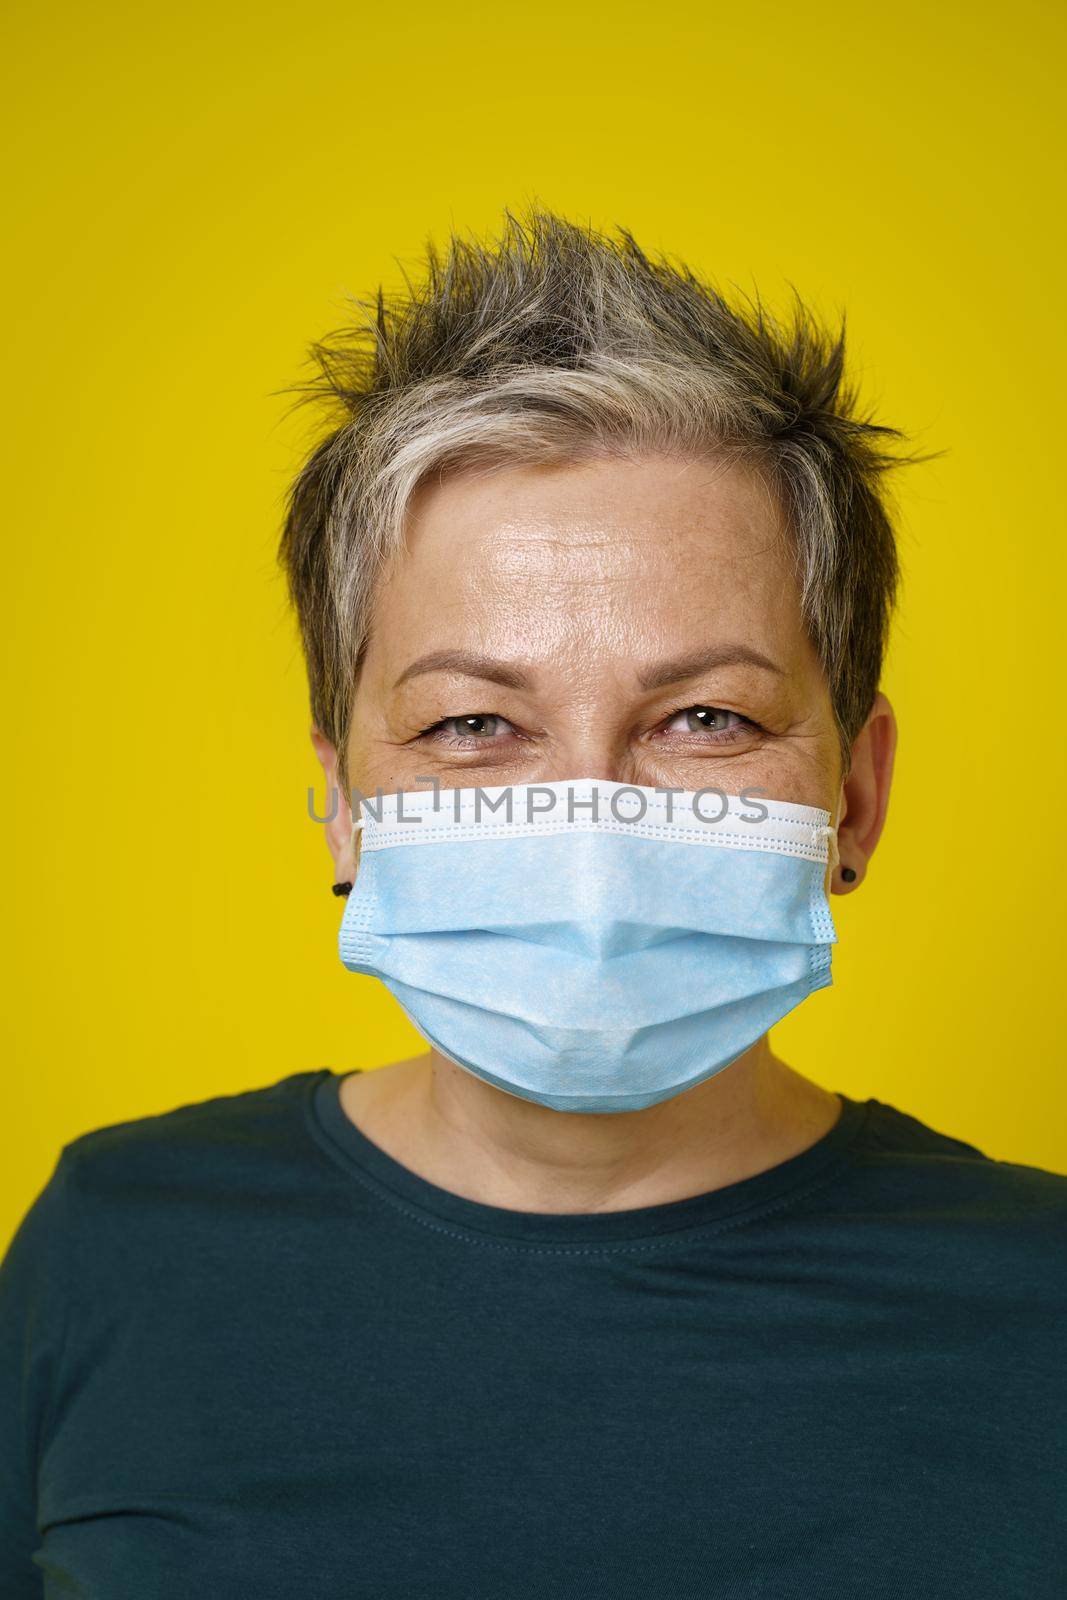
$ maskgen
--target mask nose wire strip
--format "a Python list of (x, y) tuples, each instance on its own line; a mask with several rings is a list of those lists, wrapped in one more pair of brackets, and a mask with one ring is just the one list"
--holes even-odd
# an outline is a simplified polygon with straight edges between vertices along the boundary
[[(818, 840), (825, 837), (827, 841), (829, 864), (831, 868), (836, 867), (840, 860), (837, 844), (837, 825), (820, 825), (812, 828), (813, 839)], [(365, 819), (361, 817), (353, 822), (350, 835), (350, 846), (354, 849), (359, 831), (364, 829)]]

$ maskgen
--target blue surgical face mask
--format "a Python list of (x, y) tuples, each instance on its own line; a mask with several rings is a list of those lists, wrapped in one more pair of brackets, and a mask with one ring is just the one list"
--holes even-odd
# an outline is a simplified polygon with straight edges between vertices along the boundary
[(380, 977), (427, 1042), (459, 1066), (501, 1090), (554, 1109), (588, 1113), (637, 1111), (674, 1096), (723, 1070), (810, 993), (829, 984), (831, 948), (836, 939), (826, 894), (829, 853), (836, 835), (826, 811), (779, 801), (725, 797), (713, 789), (682, 793), (588, 779), (548, 784), (398, 793), (361, 801), (359, 864), (340, 930), (340, 957), (348, 970)]

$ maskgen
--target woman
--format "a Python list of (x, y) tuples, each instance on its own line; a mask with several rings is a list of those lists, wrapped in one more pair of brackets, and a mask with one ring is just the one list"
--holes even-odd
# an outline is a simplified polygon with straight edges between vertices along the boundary
[(0, 1583), (4, 1596), (169, 1597), (549, 1597), (1061, 1596), (1067, 1577), (1064, 1446), (1065, 1178), (988, 1157), (887, 1104), (828, 1091), (773, 1055), (766, 1027), (830, 978), (828, 896), (861, 888), (885, 821), (896, 730), (878, 679), (898, 568), (880, 485), (898, 435), (859, 417), (842, 381), (842, 348), (799, 305), (792, 328), (726, 302), (685, 269), (536, 210), (490, 247), (455, 240), (421, 285), (316, 353), (334, 423), (294, 484), (282, 548), (307, 653), (316, 748), (336, 801), (326, 826), (346, 964), (382, 977), (428, 1039), (426, 1054), (373, 1071), (302, 1070), (271, 1086), (93, 1132), (69, 1143), (3, 1265)]

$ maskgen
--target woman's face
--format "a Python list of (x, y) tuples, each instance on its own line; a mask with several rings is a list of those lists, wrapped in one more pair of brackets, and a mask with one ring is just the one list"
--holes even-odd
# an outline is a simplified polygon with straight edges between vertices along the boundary
[(841, 786), (841, 757), (826, 679), (802, 625), (786, 530), (773, 495), (750, 470), (719, 459), (649, 458), (459, 474), (422, 488), (411, 505), (407, 551), (381, 586), (353, 708), (347, 767), (353, 788), (369, 795), (380, 789), (502, 785), (591, 777), (653, 787), (759, 789), (768, 797), (835, 810)]

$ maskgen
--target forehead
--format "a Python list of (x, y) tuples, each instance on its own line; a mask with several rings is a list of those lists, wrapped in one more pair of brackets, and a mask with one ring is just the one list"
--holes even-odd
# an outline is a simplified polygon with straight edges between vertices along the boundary
[(405, 549), (378, 591), (371, 644), (390, 655), (464, 642), (544, 656), (616, 649), (625, 653), (679, 641), (711, 644), (720, 629), (781, 647), (800, 631), (799, 599), (788, 535), (776, 496), (754, 468), (723, 457), (687, 459), (654, 457), (463, 471), (423, 486), (409, 504)]

